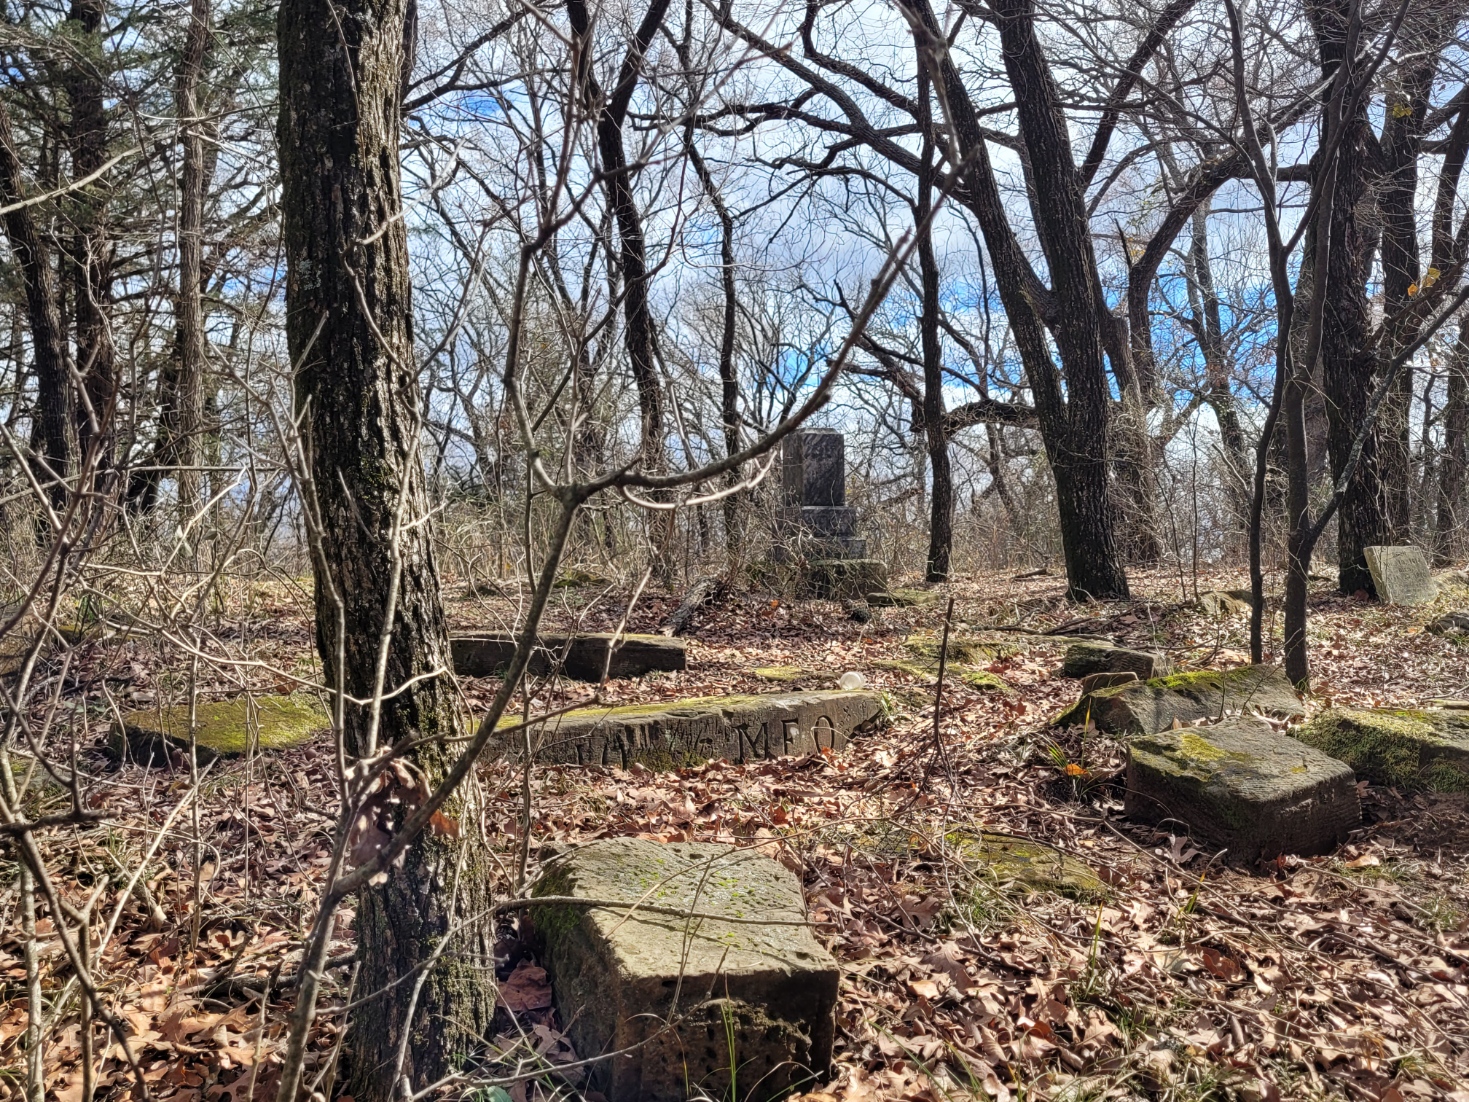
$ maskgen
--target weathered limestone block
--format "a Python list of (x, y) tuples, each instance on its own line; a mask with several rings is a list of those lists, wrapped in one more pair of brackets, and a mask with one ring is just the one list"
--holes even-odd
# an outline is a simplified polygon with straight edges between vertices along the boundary
[(1081, 686), (1083, 694), (1090, 693), (1099, 689), (1109, 688), (1131, 683), (1141, 680), (1135, 672), (1129, 670), (1118, 672), (1100, 672), (1086, 675), (1081, 680)]
[(1309, 855), (1330, 851), (1360, 822), (1360, 808), (1351, 767), (1294, 739), (1274, 732), (1268, 724), (1250, 717), (1234, 717), (1212, 727), (1176, 729), (1136, 736), (1129, 740), (1125, 808), (1129, 817), (1153, 823), (1172, 818), (1186, 824), (1191, 834), (1202, 842), (1228, 849), (1226, 859), (1240, 864), (1288, 853)]
[(1092, 691), (1054, 722), (1059, 726), (1084, 725), (1089, 719), (1099, 730), (1118, 733), (1148, 733), (1170, 729), (1176, 720), (1185, 726), (1243, 711), (1261, 712), (1285, 718), (1304, 717), (1303, 705), (1281, 669), (1262, 665), (1241, 667), (1225, 671), (1202, 671), (1179, 674)]
[(1469, 792), (1469, 714), (1460, 709), (1361, 709), (1328, 708), (1295, 733), (1297, 739), (1349, 764), (1360, 777), (1371, 782), (1409, 790), (1418, 789), (1446, 792)]
[[(574, 635), (548, 634), (538, 636), (538, 645), (531, 658), (529, 668), (532, 674), (543, 675), (559, 667), (568, 678), (585, 681), (601, 681), (605, 667), (610, 678), (636, 677), (652, 671), (681, 671), (687, 668), (686, 641), (659, 635), (625, 634), (619, 637), (609, 633), (583, 633)], [(451, 653), (455, 672), (462, 676), (483, 677), (502, 673), (513, 659), (516, 636), (508, 631), (451, 636)], [(610, 661), (608, 666), (608, 651), (616, 642)]]
[[(196, 707), (196, 739), (198, 760), (204, 764), (218, 757), (234, 757), (246, 753), (253, 735), (259, 750), (284, 749), (304, 743), (317, 732), (331, 727), (331, 718), (314, 698), (301, 694), (290, 696), (268, 695), (236, 698), (217, 702), (199, 702)], [(189, 708), (187, 703), (168, 707), (140, 709), (122, 714), (120, 725), (115, 723), (110, 748), (113, 754), (145, 765), (168, 761), (170, 747), (187, 755), (189, 744)]]
[(1247, 590), (1237, 590), (1219, 591), (1202, 592), (1198, 597), (1199, 604), (1203, 611), (1210, 616), (1219, 617), (1237, 614), (1248, 614), (1251, 610), (1251, 593)]
[(721, 845), (620, 838), (597, 841), (552, 860), (533, 894), (615, 902), (615, 906), (546, 905), (533, 912), (553, 981), (555, 1003), (581, 1058), (629, 1050), (595, 1066), (590, 1085), (613, 1102), (680, 1102), (696, 1093), (710, 1098), (773, 1099), (829, 1074), (840, 969), (809, 931), (800, 881), (783, 866), (754, 852)]
[(1140, 680), (1166, 675), (1170, 671), (1166, 657), (1160, 654), (1092, 643), (1075, 643), (1068, 647), (1063, 660), (1062, 675), (1071, 678), (1083, 678), (1096, 673), (1134, 672)]
[[(551, 719), (532, 733), (538, 745), (537, 760), (549, 763), (629, 767), (634, 761), (650, 769), (673, 769), (720, 758), (741, 762), (845, 748), (850, 735), (883, 722), (885, 709), (878, 693), (858, 691), (793, 692), (696, 698), (664, 703), (579, 709)], [(521, 753), (523, 734), (517, 731), (491, 742), (491, 751), (510, 757)], [(517, 721), (509, 717), (501, 722), (507, 727)]]
[(1437, 595), (1437, 587), (1431, 576), (1426, 558), (1421, 550), (1415, 546), (1367, 546), (1363, 550), (1379, 601), (1400, 605), (1416, 605), (1431, 602)]

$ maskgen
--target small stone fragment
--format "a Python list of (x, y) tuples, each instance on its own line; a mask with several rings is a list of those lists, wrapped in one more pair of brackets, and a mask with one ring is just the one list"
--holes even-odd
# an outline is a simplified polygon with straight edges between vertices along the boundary
[(1301, 702), (1283, 671), (1276, 667), (1257, 665), (1222, 671), (1201, 671), (1178, 674), (1086, 692), (1074, 706), (1055, 720), (1056, 726), (1082, 726), (1089, 722), (1102, 731), (1116, 733), (1148, 733), (1170, 729), (1176, 723), (1190, 725), (1245, 711), (1265, 713), (1283, 718), (1304, 718)]
[(1141, 680), (1166, 675), (1169, 671), (1168, 661), (1160, 654), (1091, 643), (1076, 643), (1068, 647), (1063, 662), (1062, 675), (1071, 678), (1084, 678), (1095, 673), (1113, 673), (1131, 671)]
[(1426, 630), (1434, 634), (1448, 636), (1469, 636), (1469, 611), (1460, 610), (1446, 613), (1436, 618), (1426, 626)]
[(1330, 851), (1360, 822), (1360, 808), (1351, 767), (1294, 739), (1278, 734), (1265, 722), (1242, 715), (1210, 727), (1188, 727), (1135, 736), (1128, 743), (1126, 814), (1143, 822), (1181, 821), (1196, 839), (1228, 850), (1226, 858), (1233, 863), (1248, 863), (1286, 853), (1309, 855)]
[(1365, 781), (1407, 790), (1426, 790), (1444, 792), (1469, 792), (1469, 715), (1458, 709), (1364, 709), (1328, 708), (1295, 733), (1299, 740), (1349, 764)]
[[(531, 730), (537, 760), (545, 763), (627, 767), (635, 762), (651, 769), (675, 769), (719, 758), (739, 762), (842, 750), (852, 735), (880, 724), (886, 718), (882, 698), (873, 692), (791, 691), (781, 693), (719, 696), (649, 704), (586, 707), (557, 716)], [(523, 750), (523, 732), (515, 731), (490, 741), (489, 753), (517, 757)], [(501, 726), (511, 726), (519, 721), (505, 716)]]
[[(315, 699), (302, 693), (292, 696), (261, 695), (214, 702), (198, 702), (195, 713), (197, 755), (201, 765), (219, 757), (233, 757), (245, 754), (254, 735), (258, 750), (282, 749), (299, 745), (321, 730), (331, 728), (331, 718)], [(123, 714), (120, 725), (115, 725), (110, 745), (112, 755), (142, 764), (161, 764), (170, 758), (170, 750), (187, 755), (189, 747), (189, 707), (186, 703), (163, 708), (140, 709)]]
[(1113, 687), (1140, 680), (1135, 672), (1129, 670), (1118, 672), (1101, 672), (1090, 674), (1082, 678), (1082, 690), (1083, 694), (1089, 693), (1099, 689)]
[[(801, 884), (791, 872), (765, 855), (722, 845), (617, 838), (592, 842), (553, 860), (532, 893), (539, 896), (577, 897), (617, 904), (609, 906), (551, 905), (533, 909), (536, 928), (544, 938), (557, 1009), (581, 1058), (622, 1053), (593, 1065), (590, 1085), (613, 1102), (681, 1102), (689, 1096), (772, 1100), (829, 1073), (840, 970), (836, 960), (814, 938), (808, 926)], [(667, 1025), (672, 1014), (688, 1016)]]
[(1421, 549), (1415, 546), (1367, 546), (1363, 551), (1379, 600), (1385, 603), (1400, 605), (1417, 605), (1431, 602), (1437, 595), (1437, 587), (1431, 576), (1427, 561)]

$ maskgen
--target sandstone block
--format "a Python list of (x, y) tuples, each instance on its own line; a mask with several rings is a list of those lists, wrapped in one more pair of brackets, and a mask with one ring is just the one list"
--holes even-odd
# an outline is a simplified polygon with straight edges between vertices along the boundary
[[(287, 748), (301, 744), (317, 732), (331, 727), (331, 718), (313, 697), (302, 695), (239, 697), (225, 701), (197, 703), (195, 716), (197, 755), (201, 765), (217, 758), (244, 755), (254, 738), (257, 749), (266, 750)], [(123, 714), (120, 724), (115, 724), (110, 748), (114, 756), (145, 764), (160, 764), (168, 759), (170, 748), (187, 755), (189, 744), (189, 706), (184, 704), (160, 708), (137, 709)]]
[(1129, 740), (1125, 805), (1127, 815), (1150, 823), (1170, 819), (1181, 821), (1193, 836), (1211, 845), (1228, 848), (1227, 860), (1246, 863), (1287, 853), (1309, 855), (1330, 851), (1360, 820), (1360, 808), (1351, 767), (1250, 717), (1234, 717), (1212, 727), (1184, 728), (1136, 736)]
[(1166, 658), (1160, 654), (1092, 643), (1075, 643), (1068, 647), (1063, 660), (1062, 675), (1066, 677), (1083, 678), (1096, 673), (1132, 672), (1141, 680), (1167, 675), (1169, 668)]
[(752, 851), (712, 844), (655, 842), (626, 838), (596, 841), (552, 860), (533, 894), (605, 901), (603, 906), (554, 905), (535, 909), (536, 929), (542, 934), (557, 1007), (581, 1058), (629, 1050), (595, 1066), (590, 1084), (613, 1102), (680, 1102), (693, 1095), (768, 1101), (829, 1074), (840, 969), (834, 958), (816, 941), (808, 927), (801, 884), (788, 869)]
[[(635, 762), (652, 769), (674, 769), (720, 758), (740, 762), (844, 748), (852, 734), (882, 722), (885, 710), (879, 694), (860, 691), (809, 691), (696, 698), (664, 703), (580, 709), (554, 718), (532, 732), (538, 760), (550, 763), (628, 767)], [(523, 734), (517, 731), (491, 742), (491, 752), (513, 757), (521, 753)], [(509, 717), (501, 722), (507, 727), (517, 721)]]
[(1225, 671), (1202, 671), (1179, 674), (1087, 692), (1075, 706), (1056, 719), (1057, 726), (1082, 725), (1090, 720), (1099, 730), (1118, 733), (1148, 733), (1170, 729), (1176, 720), (1186, 726), (1244, 711), (1260, 712), (1286, 718), (1304, 717), (1304, 712), (1299, 698), (1281, 669), (1262, 665), (1242, 667)]
[[(681, 671), (687, 668), (686, 641), (659, 635), (625, 634), (619, 637), (609, 633), (583, 633), (574, 635), (554, 634), (540, 635), (529, 665), (530, 673), (540, 676), (558, 668), (569, 678), (585, 681), (601, 681), (605, 668), (609, 678), (631, 678), (655, 671)], [(515, 654), (516, 636), (507, 632), (488, 632), (451, 637), (451, 654), (455, 672), (462, 676), (480, 677), (498, 675), (507, 668)]]
[(1427, 561), (1421, 549), (1414, 546), (1367, 546), (1363, 550), (1379, 600), (1389, 604), (1412, 605), (1428, 603), (1437, 596), (1437, 587), (1431, 576)]
[(1360, 777), (1373, 783), (1411, 790), (1469, 792), (1469, 712), (1451, 707), (1443, 709), (1326, 709), (1295, 734), (1303, 742), (1347, 763)]

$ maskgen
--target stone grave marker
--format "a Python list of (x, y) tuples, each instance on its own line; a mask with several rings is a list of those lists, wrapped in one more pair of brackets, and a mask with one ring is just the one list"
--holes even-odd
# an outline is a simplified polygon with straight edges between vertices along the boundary
[[(881, 696), (874, 692), (837, 690), (723, 696), (621, 706), (594, 706), (557, 716), (531, 731), (538, 761), (557, 764), (629, 767), (634, 762), (651, 769), (675, 769), (719, 758), (739, 762), (844, 749), (851, 734), (879, 724), (885, 716)], [(490, 752), (512, 757), (522, 754), (524, 734), (517, 730), (491, 740)], [(507, 716), (501, 726), (510, 727), (519, 721)]]
[[(629, 678), (655, 671), (681, 671), (687, 668), (686, 641), (658, 635), (597, 633), (545, 634), (538, 636), (538, 644), (530, 659), (529, 672), (539, 677), (558, 667), (566, 676), (576, 680), (599, 682), (606, 668), (608, 678)], [(509, 632), (486, 632), (451, 636), (451, 654), (455, 672), (462, 676), (482, 677), (495, 675), (507, 668), (515, 652), (516, 636)]]
[[(321, 730), (331, 728), (331, 717), (312, 696), (298, 694), (290, 696), (263, 695), (210, 702), (200, 701), (195, 707), (195, 735), (198, 759), (202, 765), (218, 757), (237, 757), (247, 752), (253, 735), (258, 750), (282, 749), (299, 745)], [(189, 746), (189, 705), (185, 703), (161, 708), (146, 708), (125, 712), (114, 726), (110, 747), (111, 754), (143, 764), (160, 764), (170, 758), (170, 750), (187, 755)]]
[(1210, 727), (1188, 727), (1135, 736), (1129, 740), (1125, 804), (1126, 815), (1145, 822), (1181, 821), (1199, 842), (1227, 849), (1226, 861), (1245, 864), (1284, 853), (1311, 855), (1330, 851), (1360, 822), (1360, 807), (1351, 767), (1291, 737), (1278, 734), (1266, 723), (1253, 717), (1237, 716)]
[(776, 528), (776, 544), (771, 557), (776, 561), (805, 560), (808, 566), (800, 587), (818, 598), (866, 600), (871, 593), (887, 592), (887, 571), (884, 562), (867, 558), (867, 543), (856, 532), (857, 510), (846, 504), (844, 446), (844, 436), (835, 429), (817, 428), (800, 430), (783, 440), (781, 459), (781, 501)]
[(646, 839), (618, 838), (595, 841), (550, 859), (533, 895), (595, 900), (604, 905), (553, 904), (532, 909), (536, 928), (544, 938), (556, 1005), (580, 1058), (619, 1053), (592, 1066), (590, 1085), (612, 1102), (681, 1102), (690, 1097), (746, 1099), (763, 1102), (812, 1085), (830, 1073), (840, 966), (810, 932), (800, 882), (787, 868), (755, 851), (708, 843), (660, 843)]
[(1469, 714), (1462, 708), (1440, 706), (1427, 708), (1326, 709), (1294, 733), (1299, 740), (1347, 763), (1365, 781), (1412, 791), (1469, 792)]
[(1279, 667), (1252, 665), (1224, 671), (1204, 670), (1127, 683), (1084, 693), (1078, 703), (1054, 721), (1056, 726), (1082, 726), (1089, 721), (1099, 730), (1112, 733), (1149, 733), (1167, 730), (1176, 722), (1188, 725), (1246, 711), (1259, 712), (1286, 718), (1304, 718), (1304, 709), (1288, 678)]
[(1437, 595), (1437, 587), (1431, 576), (1427, 561), (1421, 549), (1414, 546), (1367, 546), (1363, 550), (1379, 600), (1389, 604), (1416, 605), (1431, 602)]

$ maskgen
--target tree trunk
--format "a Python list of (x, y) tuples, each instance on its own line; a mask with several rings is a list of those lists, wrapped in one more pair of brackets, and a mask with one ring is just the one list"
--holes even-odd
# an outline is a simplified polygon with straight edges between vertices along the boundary
[(953, 536), (954, 495), (943, 389), (943, 351), (940, 336), (940, 274), (934, 249), (931, 223), (935, 172), (931, 119), (931, 85), (927, 63), (920, 51), (918, 80), (919, 124), (923, 136), (915, 213), (922, 299), (920, 329), (923, 366), (923, 419), (932, 486), (930, 501), (929, 544), (925, 575), (930, 584), (948, 580)]
[(1444, 411), (1444, 449), (1439, 471), (1436, 516), (1435, 564), (1441, 566), (1453, 564), (1461, 539), (1466, 472), (1469, 468), (1469, 324), (1461, 317), (1459, 334), (1448, 364), (1447, 396)]
[(178, 224), (179, 287), (176, 302), (176, 346), (177, 366), (171, 400), (164, 408), (165, 428), (171, 439), (170, 458), (177, 470), (180, 524), (187, 523), (199, 503), (201, 484), (199, 471), (206, 351), (203, 310), (202, 232), (206, 188), (205, 145), (199, 88), (211, 37), (211, 0), (191, 0), (191, 15), (179, 72), (177, 102), (182, 144)]
[[(82, 455), (95, 451), (97, 472), (112, 467), (116, 386), (114, 349), (110, 329), (112, 290), (112, 247), (108, 222), (109, 184), (98, 179), (72, 194), (71, 278), (76, 334), (76, 360), (86, 401), (76, 403), (77, 431)], [(102, 169), (107, 159), (107, 125), (101, 28), (106, 0), (72, 0), (67, 21), (74, 26), (76, 56), (65, 80), (70, 107), (70, 139), (73, 178), (84, 178)]]
[[(41, 452), (50, 471), (39, 476), (39, 481), (50, 486), (50, 503), (59, 510), (65, 507), (70, 460), (70, 424), (72, 416), (68, 352), (49, 255), (34, 218), (35, 207), (17, 207), (4, 216), (7, 236), (25, 287), (27, 317), (32, 339), (32, 354), (38, 385), (37, 426)], [(25, 198), (24, 178), (8, 113), (0, 102), (0, 206), (12, 206)]]
[[(428, 520), (430, 510), (420, 452), (421, 410), (412, 336), (407, 251), (398, 156), (406, 19), (404, 0), (285, 0), (278, 17), (283, 232), (287, 259), (287, 335), (314, 483), (308, 496), (320, 539), (315, 561), (318, 648), (331, 686), (361, 700), (386, 689), (376, 733), (367, 707), (346, 707), (344, 736), (353, 755), (408, 738), (425, 740), (409, 757), (431, 784), (444, 774), (456, 751), (439, 740), (457, 733), (445, 622)], [(385, 1102), (401, 1093), (396, 1065), (416, 1089), (439, 1078), (475, 1051), (493, 1014), (492, 931), (483, 917), (488, 896), (481, 854), (471, 843), (424, 835), (382, 885), (364, 890), (355, 917), (362, 961), (357, 997), (365, 1000), (352, 1017), (349, 1093), (360, 1102)], [(379, 687), (375, 673), (386, 622), (389, 626), (385, 673)], [(473, 822), (462, 803), (449, 812)], [(421, 989), (415, 972), (441, 953), (423, 974)]]

